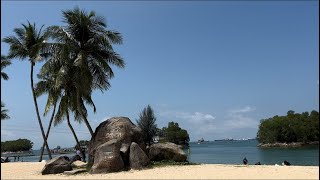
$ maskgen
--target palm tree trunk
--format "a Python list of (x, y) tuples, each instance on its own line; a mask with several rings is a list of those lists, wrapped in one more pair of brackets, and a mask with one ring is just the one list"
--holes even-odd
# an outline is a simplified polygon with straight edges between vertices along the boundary
[[(49, 124), (46, 134), (46, 141), (48, 138), (51, 127), (53, 121), (56, 108), (56, 101), (54, 104), (54, 108), (52, 114)], [(42, 160), (42, 158), (44, 151), (45, 143), (43, 143), (41, 150), (41, 152), (39, 162), (43, 161)]]
[(52, 159), (51, 153), (47, 142), (46, 139), (44, 132), (43, 126), (41, 120), (39, 113), (37, 102), (34, 89), (33, 84), (33, 67), (34, 65), (32, 61), (31, 62), (31, 74), (30, 72), (31, 85), (32, 93), (35, 107), (38, 120), (38, 121), (41, 131), (44, 142), (46, 144), (46, 148), (48, 152), (49, 158)]
[(81, 114), (86, 125), (90, 132), (91, 136), (92, 137), (93, 137), (93, 133), (94, 134), (92, 129), (86, 117), (82, 111), (81, 110)]
[(85, 161), (85, 155), (81, 148), (79, 141), (72, 126), (70, 122), (68, 110), (67, 113), (67, 122), (69, 127), (72, 132), (73, 135), (76, 141), (78, 148), (80, 151), (82, 155), (84, 163)]

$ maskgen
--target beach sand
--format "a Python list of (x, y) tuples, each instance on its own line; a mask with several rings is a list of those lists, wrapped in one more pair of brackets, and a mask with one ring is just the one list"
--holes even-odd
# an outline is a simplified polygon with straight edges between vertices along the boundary
[(319, 179), (319, 166), (271, 166), (263, 165), (259, 166), (251, 165), (248, 166), (240, 165), (205, 164), (199, 165), (175, 166), (171, 166), (159, 167), (142, 170), (133, 170), (122, 172), (103, 174), (95, 174), (83, 173), (75, 175), (65, 175), (61, 174), (51, 175), (41, 175), (41, 171), (45, 164), (40, 162), (16, 162), (12, 163), (1, 163), (1, 179)]

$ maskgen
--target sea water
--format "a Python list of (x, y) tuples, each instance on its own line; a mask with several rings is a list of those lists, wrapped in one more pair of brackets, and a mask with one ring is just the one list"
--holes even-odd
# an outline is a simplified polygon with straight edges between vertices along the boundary
[(244, 141), (216, 141), (208, 142), (200, 144), (193, 142), (190, 143), (190, 152), (189, 161), (198, 163), (217, 164), (242, 164), (242, 160), (246, 157), (246, 158), (250, 164), (254, 164), (259, 161), (262, 164), (270, 165), (281, 164), (285, 159), (293, 165), (314, 166), (319, 166), (319, 145), (297, 147), (283, 148), (277, 147), (263, 148), (257, 147), (259, 141), (255, 140), (246, 140)]
[[(246, 157), (250, 165), (257, 162), (268, 165), (281, 164), (285, 160), (289, 161), (292, 165), (315, 166), (319, 166), (319, 146), (308, 146), (293, 148), (274, 148), (276, 147), (268, 148), (261, 148), (257, 147), (258, 143), (256, 140), (249, 140), (245, 141), (216, 141), (208, 142), (201, 144), (194, 142), (190, 142), (190, 155), (188, 158), (190, 162), (212, 164), (242, 164), (243, 157)], [(23, 157), (23, 161), (30, 162), (39, 162), (39, 149), (34, 151), (35, 156)], [(71, 154), (63, 154), (71, 158), (75, 153)], [(43, 158), (44, 160), (48, 160), (48, 155), (44, 155)], [(62, 154), (59, 155), (52, 155), (54, 157), (63, 155)], [(185, 150), (187, 156), (189, 151)], [(14, 160), (11, 158), (12, 162)], [(21, 156), (20, 159), (21, 162)]]

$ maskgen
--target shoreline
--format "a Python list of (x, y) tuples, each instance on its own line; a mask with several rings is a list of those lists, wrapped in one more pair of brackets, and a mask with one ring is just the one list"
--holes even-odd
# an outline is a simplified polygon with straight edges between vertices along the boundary
[(42, 162), (15, 162), (11, 163), (1, 163), (1, 179), (318, 179), (319, 175), (319, 166), (289, 166), (255, 165), (241, 165), (211, 164), (189, 165), (181, 165), (157, 167), (140, 170), (132, 170), (113, 173), (101, 174), (94, 174), (84, 173), (73, 175), (55, 174), (57, 175), (41, 175), (41, 171), (45, 164)]
[(319, 145), (319, 141), (314, 141), (312, 142), (300, 142), (284, 143), (277, 142), (273, 143), (260, 143), (256, 146), (259, 147), (263, 148), (276, 147), (286, 147), (290, 148), (293, 147), (297, 147), (314, 146)]

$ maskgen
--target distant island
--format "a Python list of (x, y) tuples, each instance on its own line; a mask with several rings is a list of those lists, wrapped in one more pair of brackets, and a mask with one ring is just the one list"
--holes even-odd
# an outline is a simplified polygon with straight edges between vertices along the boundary
[(288, 111), (286, 116), (279, 116), (277, 115), (271, 118), (267, 119), (262, 119), (260, 123), (258, 132), (257, 133), (257, 139), (259, 142), (259, 147), (296, 147), (306, 145), (314, 145), (319, 144), (319, 113), (314, 110), (310, 112), (304, 112), (300, 114), (291, 110)]

